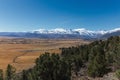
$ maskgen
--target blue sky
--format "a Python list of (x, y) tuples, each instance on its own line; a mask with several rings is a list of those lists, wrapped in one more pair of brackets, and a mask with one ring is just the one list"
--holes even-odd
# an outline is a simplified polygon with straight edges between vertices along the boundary
[(92, 30), (107, 30), (116, 28), (120, 27), (120, 0), (0, 0), (0, 31), (29, 31), (38, 29), (43, 28), (47, 29), (62, 28), (70, 29), (79, 28), (84, 28)]

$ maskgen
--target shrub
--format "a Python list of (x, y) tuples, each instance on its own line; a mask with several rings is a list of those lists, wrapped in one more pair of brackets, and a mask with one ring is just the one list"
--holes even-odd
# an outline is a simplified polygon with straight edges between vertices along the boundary
[(116, 75), (120, 80), (120, 69), (119, 69), (118, 70), (117, 69), (115, 73)]

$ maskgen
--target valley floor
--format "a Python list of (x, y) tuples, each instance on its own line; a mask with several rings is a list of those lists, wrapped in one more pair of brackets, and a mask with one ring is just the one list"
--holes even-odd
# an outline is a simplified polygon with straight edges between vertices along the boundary
[(27, 69), (34, 66), (35, 59), (41, 54), (46, 53), (44, 52), (56, 53), (60, 53), (60, 52), (59, 48), (73, 46), (77, 46), (82, 44), (86, 44), (90, 43), (88, 41), (84, 41), (80, 39), (53, 39), (55, 40), (49, 39), (51, 40), (47, 39), (30, 39), (14, 38), (0, 38), (0, 69), (1, 69), (5, 70), (8, 64), (12, 64), (17, 70), (17, 72), (19, 72), (24, 69)]

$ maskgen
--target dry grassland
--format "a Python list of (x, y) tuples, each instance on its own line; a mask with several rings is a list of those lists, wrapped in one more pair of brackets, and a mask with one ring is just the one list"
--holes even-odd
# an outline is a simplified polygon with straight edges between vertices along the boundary
[(89, 42), (78, 39), (57, 39), (59, 40), (55, 39), (54, 40), (50, 39), (49, 40), (47, 39), (23, 39), (7, 38), (0, 38), (0, 69), (1, 69), (5, 70), (7, 65), (10, 64), (11, 64), (16, 68), (18, 72), (24, 69), (27, 69), (33, 66), (34, 64), (35, 59), (40, 55), (46, 52), (55, 53), (60, 53), (60, 52), (59, 48), (73, 46), (75, 46), (83, 44), (89, 43)]

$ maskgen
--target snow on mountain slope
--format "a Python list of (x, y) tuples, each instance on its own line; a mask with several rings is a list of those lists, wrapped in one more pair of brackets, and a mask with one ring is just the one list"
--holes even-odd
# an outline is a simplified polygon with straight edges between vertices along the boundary
[(87, 35), (94, 36), (95, 35), (95, 31), (91, 31), (84, 28), (80, 28), (82, 29), (74, 29), (71, 31), (76, 32), (77, 32), (81, 35)]
[(35, 32), (35, 33), (48, 34), (72, 34), (70, 30), (65, 29), (61, 28), (58, 28), (54, 29), (46, 30), (48, 29), (42, 29), (34, 30), (33, 33)]
[(115, 29), (107, 31), (107, 33), (111, 33), (115, 32), (120, 31), (120, 28), (115, 28)]
[(103, 35), (107, 33), (112, 33), (113, 32), (120, 31), (120, 28), (117, 28), (112, 30), (108, 30), (104, 31), (105, 30), (96, 31), (88, 30), (84, 28), (72, 29), (65, 29), (61, 28), (58, 28), (54, 29), (46, 30), (48, 29), (42, 29), (34, 30), (33, 33), (35, 32), (45, 34), (78, 34), (79, 33), (81, 35), (91, 35), (91, 36), (96, 34), (100, 34)]
[(105, 30), (107, 31), (104, 30), (94, 31), (83, 28), (73, 29), (65, 29), (61, 28), (57, 28), (55, 29), (49, 29), (51, 30), (43, 29), (35, 30), (31, 33), (44, 34), (59, 34), (66, 35), (64, 34), (74, 35), (78, 35), (83, 37), (83, 36), (87, 38), (87, 37), (96, 38), (100, 38), (100, 37), (105, 35), (108, 34), (110, 36), (109, 34), (120, 31), (120, 28), (118, 28), (111, 30)]
[(34, 30), (33, 33), (44, 34), (74, 34), (85, 35), (94, 36), (100, 34), (104, 34), (107, 32), (105, 31), (94, 31), (88, 30), (84, 28), (74, 29), (65, 29), (61, 28), (58, 28), (54, 29), (49, 29), (51, 30), (42, 29)]
[(50, 39), (56, 38), (54, 39), (61, 38), (71, 38), (73, 39), (78, 38), (90, 40), (93, 39), (100, 39), (107, 38), (111, 36), (120, 36), (120, 28), (112, 29), (114, 30), (106, 30), (106, 31), (104, 30), (94, 31), (83, 28), (75, 29), (69, 29), (57, 28), (55, 29), (48, 29), (50, 30), (44, 29), (40, 29), (28, 32), (0, 32), (0, 36), (15, 37), (19, 37), (28, 38), (26, 37), (31, 38), (45, 38), (49, 39), (52, 38)]

